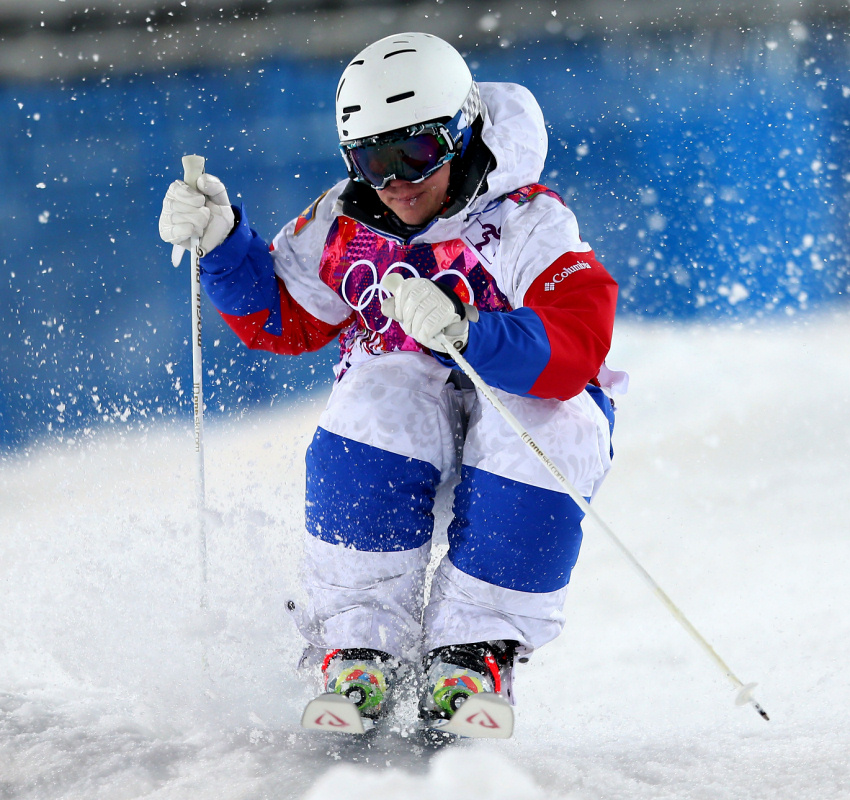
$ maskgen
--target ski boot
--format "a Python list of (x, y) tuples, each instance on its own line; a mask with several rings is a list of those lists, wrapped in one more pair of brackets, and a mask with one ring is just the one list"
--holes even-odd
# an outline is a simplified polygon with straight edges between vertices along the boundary
[(445, 646), (430, 652), (426, 658), (426, 687), (419, 704), (419, 716), (426, 726), (435, 731), (476, 738), (510, 738), (513, 727), (513, 714), (510, 702), (513, 665), (516, 648), (516, 642), (495, 641)]
[(305, 709), (302, 719), (302, 727), (348, 733), (364, 733), (385, 713), (390, 702), (390, 692), (399, 665), (396, 659), (384, 652), (366, 648), (353, 648), (331, 650), (324, 659), (321, 669), (324, 679), (326, 692), (310, 702)]

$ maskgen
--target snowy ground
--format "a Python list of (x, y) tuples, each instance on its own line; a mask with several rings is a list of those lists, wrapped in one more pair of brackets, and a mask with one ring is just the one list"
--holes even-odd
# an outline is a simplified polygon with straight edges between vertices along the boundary
[(767, 724), (749, 707), (735, 708), (732, 687), (637, 578), (602, 534), (589, 527), (568, 603), (567, 631), (520, 672), (517, 732), (510, 742), (468, 744), (434, 753), (422, 752), (397, 735), (378, 739), (370, 749), (301, 732), (297, 720), (308, 691), (292, 675), (299, 642), (281, 607), (296, 590), (303, 454), (321, 405), (321, 397), (289, 410), (207, 428), (207, 457), (210, 613), (198, 612), (199, 569), (192, 523), (193, 457), (189, 424), (130, 435), (105, 434), (86, 444), (51, 446), (0, 468), (0, 798), (169, 798), (257, 799), (380, 798), (601, 799), (628, 798), (819, 800), (850, 797), (850, 670), (850, 370), (847, 365), (850, 319), (832, 315), (773, 327), (683, 327), (629, 323), (619, 327), (611, 364), (632, 372), (632, 390), (620, 403), (615, 468), (596, 508), (744, 681), (759, 681), (758, 697), (773, 719)]

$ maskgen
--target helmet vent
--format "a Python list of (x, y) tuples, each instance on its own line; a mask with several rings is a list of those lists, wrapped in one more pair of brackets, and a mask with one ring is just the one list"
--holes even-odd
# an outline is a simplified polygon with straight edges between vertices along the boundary
[(406, 48), (408, 49), (403, 49), (394, 51), (386, 54), (384, 57), (385, 60), (396, 55), (404, 53), (412, 52), (416, 52), (416, 49), (410, 48)]
[(407, 92), (392, 96), (387, 98), (386, 101), (389, 104), (395, 103), (409, 98), (415, 95), (415, 91), (409, 91)]
[(342, 112), (341, 120), (343, 123), (347, 122), (350, 117), (351, 113), (357, 112), (361, 110), (361, 105), (354, 105), (352, 106), (343, 107)]

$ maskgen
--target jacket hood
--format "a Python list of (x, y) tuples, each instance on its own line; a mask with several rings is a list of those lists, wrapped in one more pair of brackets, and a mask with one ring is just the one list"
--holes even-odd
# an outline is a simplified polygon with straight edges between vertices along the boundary
[(440, 218), (415, 237), (415, 241), (434, 242), (458, 237), (469, 215), (484, 208), (491, 202), (518, 188), (538, 182), (543, 170), (548, 150), (548, 140), (542, 111), (532, 93), (524, 87), (511, 83), (480, 83), (479, 90), (486, 110), (481, 135), (482, 140), (495, 159), (495, 166), (487, 173), (485, 188), (466, 204), (465, 208), (449, 217)]
[(486, 115), (481, 137), (496, 159), (496, 168), (488, 174), (487, 191), (481, 196), (486, 203), (520, 187), (538, 182), (543, 170), (548, 150), (548, 140), (543, 115), (539, 105), (530, 91), (520, 85), (509, 83), (484, 83), (479, 85), (482, 99), (486, 108)]

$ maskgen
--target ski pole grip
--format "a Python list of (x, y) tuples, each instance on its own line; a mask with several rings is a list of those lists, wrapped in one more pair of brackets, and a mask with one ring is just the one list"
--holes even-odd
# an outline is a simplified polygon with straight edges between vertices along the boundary
[(200, 175), (204, 173), (205, 161), (204, 157), (197, 155), (186, 155), (182, 157), (182, 162), (184, 170), (184, 182), (194, 189), (197, 189), (197, 181)]

